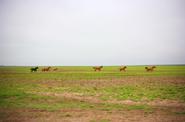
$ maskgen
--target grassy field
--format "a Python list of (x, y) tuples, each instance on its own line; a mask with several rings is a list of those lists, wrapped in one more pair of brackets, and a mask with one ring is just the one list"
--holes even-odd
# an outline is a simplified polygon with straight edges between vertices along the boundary
[[(156, 117), (161, 121), (185, 121), (185, 66), (159, 66), (152, 72), (146, 72), (144, 68), (146, 66), (128, 66), (126, 72), (120, 72), (118, 66), (105, 66), (101, 72), (96, 72), (89, 66), (74, 66), (52, 67), (52, 69), (57, 68), (59, 69), (56, 71), (43, 72), (40, 70), (44, 67), (39, 67), (38, 72), (30, 72), (30, 67), (10, 67), (0, 66), (0, 121), (46, 121), (48, 117), (50, 117), (49, 121), (78, 121), (103, 122), (127, 120), (138, 121), (137, 116), (142, 121), (156, 121)], [(133, 120), (132, 116), (137, 117)]]

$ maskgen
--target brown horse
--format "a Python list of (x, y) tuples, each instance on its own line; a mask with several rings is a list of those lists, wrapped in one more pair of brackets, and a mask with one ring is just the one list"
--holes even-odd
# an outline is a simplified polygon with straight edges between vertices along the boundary
[(43, 68), (42, 70), (43, 72), (48, 71), (52, 68), (50, 66), (46, 68)]
[(154, 71), (155, 67), (156, 69), (156, 66), (152, 66), (150, 67), (145, 67), (145, 68), (147, 72), (151, 72)]
[(104, 67), (102, 66), (96, 66), (92, 68), (95, 70), (93, 71), (102, 71), (100, 70)]
[(54, 70), (53, 68), (53, 71), (57, 71), (58, 69), (59, 68), (55, 68)]
[(121, 71), (126, 71), (127, 66), (126, 68), (126, 66), (122, 66), (118, 69)]

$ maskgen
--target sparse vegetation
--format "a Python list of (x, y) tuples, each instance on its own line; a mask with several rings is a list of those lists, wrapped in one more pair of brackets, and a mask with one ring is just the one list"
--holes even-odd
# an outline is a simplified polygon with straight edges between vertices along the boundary
[[(56, 112), (62, 110), (74, 109), (88, 111), (86, 110), (97, 111), (106, 111), (110, 114), (115, 111), (131, 111), (135, 110), (153, 114), (157, 110), (161, 108), (158, 107), (158, 103), (154, 104), (149, 104), (158, 101), (176, 101), (172, 104), (176, 103), (184, 109), (184, 107), (180, 105), (185, 103), (185, 66), (157, 66), (156, 70), (152, 72), (146, 72), (144, 66), (132, 66), (128, 67), (126, 72), (120, 72), (118, 67), (104, 67), (101, 72), (94, 72), (92, 67), (53, 67), (58, 69), (55, 71), (52, 70), (47, 72), (42, 72), (40, 66), (38, 72), (30, 72), (30, 67), (0, 67), (0, 106), (1, 114), (3, 109), (12, 109), (41, 110), (51, 112)], [(184, 110), (179, 110), (171, 113), (179, 116), (184, 114)], [(70, 118), (74, 116), (69, 112), (61, 116)], [(106, 121), (112, 121), (109, 119), (102, 119), (97, 120)], [(6, 118), (3, 113), (1, 117)], [(162, 103), (167, 105), (168, 103)]]

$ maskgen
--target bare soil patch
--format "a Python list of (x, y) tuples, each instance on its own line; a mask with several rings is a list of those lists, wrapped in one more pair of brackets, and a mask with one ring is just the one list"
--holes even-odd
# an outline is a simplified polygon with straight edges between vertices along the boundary
[(37, 93), (41, 95), (53, 96), (60, 97), (68, 99), (72, 99), (86, 102), (93, 103), (109, 103), (118, 104), (135, 105), (139, 105), (144, 104), (157, 107), (180, 107), (185, 108), (185, 103), (181, 101), (173, 100), (161, 100), (145, 101), (140, 101), (124, 100), (118, 100), (114, 99), (110, 100), (103, 101), (105, 100), (101, 100), (98, 98), (98, 94), (97, 96), (85, 96), (81, 93), (55, 93), (46, 92), (42, 93)]
[(142, 77), (137, 76), (133, 77), (134, 76), (126, 76), (128, 77), (121, 78), (105, 79), (87, 80), (73, 80), (68, 81), (58, 80), (49, 80), (39, 81), (38, 83), (42, 84), (42, 85), (51, 87), (66, 86), (89, 86), (98, 88), (102, 87), (111, 86), (115, 86), (127, 84), (131, 84), (131, 85), (143, 83), (154, 83), (167, 84), (184, 85), (185, 85), (185, 77), (181, 76), (183, 77), (177, 76), (179, 77), (171, 76), (157, 76), (159, 77), (149, 76), (145, 77), (141, 76)]
[[(123, 111), (107, 111), (93, 110), (89, 110), (69, 109), (65, 109), (53, 112), (42, 111), (38, 110), (29, 110), (17, 109), (15, 110), (3, 110), (3, 111), (5, 114), (3, 115), (7, 117), (1, 118), (0, 122), (43, 122), (41, 121), (48, 122), (99, 122), (103, 121), (108, 122), (181, 122), (185, 121), (185, 117), (184, 115), (170, 114), (164, 111), (160, 110), (158, 110), (152, 113), (147, 113), (143, 111), (139, 110)], [(1, 108), (0, 110), (1, 114), (2, 112)]]

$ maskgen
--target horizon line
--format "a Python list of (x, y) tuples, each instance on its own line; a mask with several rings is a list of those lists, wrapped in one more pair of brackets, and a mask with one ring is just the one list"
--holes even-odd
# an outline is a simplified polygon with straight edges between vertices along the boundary
[[(185, 64), (137, 64), (133, 65), (129, 64), (130, 65), (101, 65), (104, 66), (149, 66), (153, 65), (162, 66), (174, 66), (172, 65), (176, 66), (185, 65)], [(99, 65), (0, 65), (0, 67), (5, 66), (21, 66), (19, 67), (24, 66), (29, 66), (27, 67), (34, 66), (57, 66), (55, 67), (60, 66), (101, 66)]]

